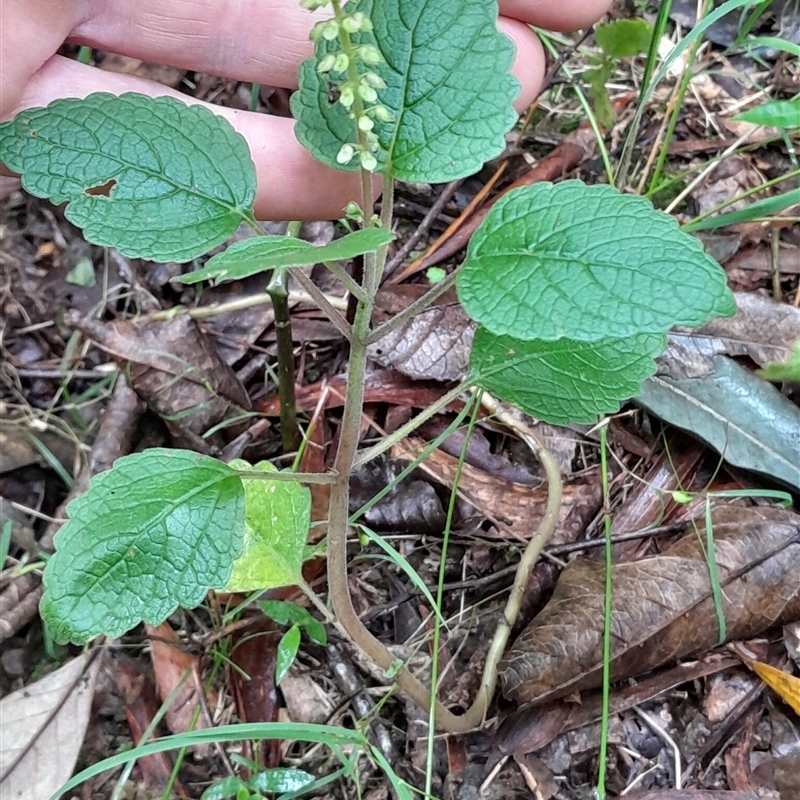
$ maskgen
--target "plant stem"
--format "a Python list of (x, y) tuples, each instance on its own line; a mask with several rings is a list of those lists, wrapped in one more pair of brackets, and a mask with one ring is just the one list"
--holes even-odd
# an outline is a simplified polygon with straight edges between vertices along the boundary
[[(188, 309), (181, 306), (155, 312), (143, 316), (143, 320), (162, 321), (168, 320), (181, 313), (186, 313), (191, 319), (207, 319), (224, 314), (242, 310), (272, 302), (269, 293), (264, 293), (243, 297), (224, 303), (214, 303), (207, 306), (200, 306)], [(287, 297), (290, 303), (300, 303), (317, 304), (318, 300), (308, 292), (290, 291)], [(342, 298), (334, 297), (322, 296), (329, 308), (335, 308), (335, 304), (340, 304), (344, 309), (345, 303)]]
[[(395, 666), (396, 659), (392, 652), (366, 628), (354, 609), (348, 583), (347, 545), (350, 477), (356, 463), (361, 463), (392, 444), (385, 443), (356, 459), (363, 405), (368, 343), (370, 339), (370, 322), (386, 256), (386, 247), (377, 252), (364, 255), (363, 296), (353, 295), (357, 302), (353, 320), (347, 385), (338, 448), (334, 462), (336, 477), (331, 487), (328, 526), (328, 581), (331, 606), (339, 623), (351, 640), (381, 669), (388, 670)], [(499, 663), (518, 612), (523, 592), (539, 553), (557, 524), (561, 502), (561, 477), (555, 461), (541, 444), (528, 436), (526, 440), (538, 453), (548, 477), (548, 500), (544, 517), (524, 553), (503, 617), (490, 647), (480, 688), (472, 707), (462, 716), (456, 716), (434, 698), (436, 725), (450, 732), (464, 732), (481, 725), (496, 686)], [(349, 56), (348, 80), (354, 91), (353, 111), (356, 122), (364, 113), (358, 90), (359, 81), (350, 37), (341, 25), (343, 17), (339, 0), (331, 0), (336, 19), (339, 24), (342, 51)], [(431, 707), (432, 693), (403, 665), (395, 675), (399, 688), (427, 712)], [(374, 212), (372, 173), (361, 167), (362, 207), (365, 225), (369, 225)], [(391, 164), (387, 163), (384, 173), (385, 179), (381, 223), (387, 230), (391, 227), (393, 199)], [(445, 405), (460, 394), (467, 383), (449, 392), (438, 403)], [(356, 126), (359, 147), (367, 149), (366, 134)], [(414, 420), (415, 425), (437, 411), (428, 409)], [(394, 435), (405, 436), (408, 425)]]
[(603, 424), (600, 431), (602, 486), (604, 514), (605, 546), (604, 622), (603, 637), (603, 673), (601, 731), (597, 792), (598, 800), (605, 800), (605, 783), (608, 740), (610, 676), (611, 647), (612, 555), (611, 543), (612, 525), (609, 489), (607, 455), (607, 424)]
[(450, 273), (421, 297), (416, 300), (403, 310), (371, 332), (367, 338), (367, 344), (373, 344), (413, 318), (443, 295), (455, 284), (458, 273), (458, 269)]
[[(280, 405), (281, 433), (284, 452), (296, 451), (300, 443), (296, 406), (294, 363), (294, 356), (291, 325), (291, 319), (288, 300), (288, 270), (274, 270), (267, 287), (267, 292), (271, 297), (273, 306), (278, 358), (278, 385)], [(286, 235), (290, 237), (299, 237), (301, 223), (297, 221), (288, 223)]]
[(345, 318), (334, 306), (309, 277), (304, 274), (301, 270), (295, 270), (292, 275), (297, 281), (306, 291), (319, 308), (328, 318), (331, 323), (336, 327), (346, 340), (350, 340), (352, 335), (352, 331), (350, 326)]
[(471, 384), (468, 380), (459, 384), (440, 398), (434, 403), (388, 436), (383, 439), (376, 445), (358, 455), (354, 462), (354, 468), (364, 465), (402, 440), (428, 419), (440, 412), (448, 405), (455, 400), (469, 388)]
[(278, 359), (278, 384), (280, 407), (281, 433), (283, 448), (286, 453), (296, 451), (299, 445), (298, 421), (296, 414), (296, 405), (293, 344), (292, 340), (291, 323), (288, 301), (288, 273), (285, 269), (274, 272), (269, 282), (267, 291), (272, 300), (275, 318), (275, 325)]
[(366, 294), (360, 285), (337, 263), (333, 261), (324, 261), (324, 265), (345, 287), (349, 293), (353, 295), (358, 299), (363, 300), (367, 299)]

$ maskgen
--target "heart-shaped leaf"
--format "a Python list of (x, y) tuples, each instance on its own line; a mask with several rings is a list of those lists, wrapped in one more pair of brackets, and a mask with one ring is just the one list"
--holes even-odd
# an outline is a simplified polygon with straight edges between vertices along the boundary
[(170, 97), (151, 98), (131, 92), (118, 97), (99, 92), (82, 99), (60, 99), (43, 108), (24, 110), (14, 120), (0, 125), (0, 161), (21, 174), (23, 186), (33, 195), (47, 198), (57, 204), (67, 202), (66, 217), (84, 230), (85, 238), (97, 244), (114, 247), (126, 256), (165, 261), (187, 261), (205, 253), (229, 238), (243, 221), (251, 220), (256, 183), (255, 170), (246, 141), (227, 121), (200, 106), (190, 106)]
[(56, 641), (81, 643), (103, 633), (116, 638), (143, 620), (157, 626), (180, 605), (190, 609), (201, 603), (209, 588), (222, 588), (228, 580), (234, 560), (241, 553), (244, 524), (244, 490), (236, 472), (218, 460), (187, 451), (155, 448), (117, 460), (112, 469), (93, 478), (88, 491), (68, 504), (69, 519), (55, 537), (56, 552), (48, 562), (44, 574), (45, 591), (40, 611)]
[(497, 202), (471, 240), (468, 255), (458, 278), (458, 294), (467, 312), (492, 333), (527, 340), (556, 340), (562, 337), (587, 342), (621, 338), (645, 332), (665, 332), (674, 325), (697, 326), (712, 316), (730, 316), (737, 310), (732, 293), (727, 289), (725, 273), (702, 249), (700, 243), (680, 230), (676, 222), (642, 198), (620, 194), (613, 187), (569, 181), (557, 185), (542, 183), (514, 190)]
[(664, 349), (666, 342), (663, 334), (647, 334), (589, 343), (565, 339), (554, 341), (522, 341), (506, 336), (495, 336), (480, 327), (474, 337), (471, 361), (472, 371), (477, 384), (535, 417), (555, 424), (564, 425), (570, 422), (593, 422), (598, 415), (618, 411), (620, 401), (638, 394), (642, 381), (656, 371), (655, 357)]
[[(377, 156), (382, 163), (390, 162), (393, 177), (406, 181), (444, 182), (472, 174), (488, 160), (500, 154), (505, 146), (504, 136), (518, 118), (512, 106), (520, 84), (509, 74), (515, 52), (511, 41), (497, 30), (497, 4), (492, 0), (361, 0), (357, 8), (373, 20), (374, 31), (353, 35), (355, 45), (372, 44), (382, 53), (385, 62), (370, 68), (386, 82), (386, 88), (378, 90), (378, 101), (393, 114), (393, 122), (376, 122), (375, 127), (383, 152)], [(292, 97), (292, 108), (297, 120), (296, 135), (318, 160), (341, 170), (335, 158), (343, 144), (355, 141), (355, 124), (342, 104), (330, 99), (328, 77), (316, 72), (317, 59), (338, 49), (339, 43), (322, 40), (317, 44), (316, 58), (305, 61), (300, 70), (300, 90)]]

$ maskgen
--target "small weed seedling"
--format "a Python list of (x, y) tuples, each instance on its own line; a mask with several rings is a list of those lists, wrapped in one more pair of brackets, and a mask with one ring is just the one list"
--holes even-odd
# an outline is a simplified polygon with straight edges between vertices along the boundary
[[(402, 436), (470, 386), (479, 387), (537, 417), (558, 424), (592, 422), (638, 392), (641, 381), (652, 374), (672, 325), (695, 326), (736, 309), (722, 270), (676, 222), (639, 197), (626, 195), (607, 185), (588, 186), (575, 180), (521, 187), (499, 200), (472, 239), (464, 264), (402, 316), (373, 329), (371, 318), (392, 229), (394, 181), (445, 182), (470, 175), (504, 150), (506, 134), (517, 120), (512, 104), (519, 87), (510, 73), (514, 47), (496, 28), (496, 0), (302, 0), (307, 9), (329, 8), (333, 17), (314, 26), (315, 56), (301, 65), (299, 90), (292, 99), (299, 139), (320, 162), (361, 174), (360, 228), (321, 249), (292, 237), (263, 236), (254, 216), (255, 172), (245, 140), (225, 121), (205, 109), (168, 98), (97, 94), (26, 111), (0, 127), (0, 160), (19, 173), (29, 193), (67, 204), (65, 214), (92, 241), (128, 256), (165, 261), (192, 261), (227, 241), (243, 222), (258, 234), (209, 259), (201, 270), (181, 276), (182, 283), (233, 280), (270, 270), (274, 273), (321, 262), (328, 264), (357, 301), (352, 327), (332, 308), (325, 309), (350, 340), (349, 378), (334, 470), (324, 475), (283, 474), (264, 464), (226, 463), (185, 450), (154, 449), (119, 459), (111, 470), (94, 478), (88, 492), (72, 502), (47, 567), (41, 613), (57, 642), (84, 642), (99, 635), (119, 636), (142, 621), (157, 625), (179, 606), (196, 607), (210, 590), (247, 591), (302, 583), (301, 568), (310, 511), (308, 482), (328, 482), (331, 490), (327, 540), (330, 599), (337, 624), (422, 707), (430, 707), (430, 692), (362, 624), (349, 598), (346, 555), (349, 479), (354, 466), (382, 449), (357, 454), (368, 346), (456, 282), (461, 303), (477, 324), (468, 379), (396, 434)], [(475, 705), (461, 717), (436, 704), (435, 721), (443, 730), (462, 731), (480, 724), (495, 687), (497, 666), (515, 617), (513, 602), (528, 577), (522, 570), (499, 628)], [(561, 491), (559, 471), (544, 448), (538, 447), (549, 481), (549, 504), (533, 547), (540, 547), (557, 522)], [(363, 279), (356, 284), (336, 262), (363, 255)], [(383, 179), (381, 215), (374, 214), (373, 175)], [(319, 736), (316, 730), (284, 729), (289, 736)], [(260, 785), (231, 786), (237, 793), (261, 791)], [(203, 740), (199, 732), (185, 737), (186, 743)], [(529, 569), (533, 550), (521, 559)]]

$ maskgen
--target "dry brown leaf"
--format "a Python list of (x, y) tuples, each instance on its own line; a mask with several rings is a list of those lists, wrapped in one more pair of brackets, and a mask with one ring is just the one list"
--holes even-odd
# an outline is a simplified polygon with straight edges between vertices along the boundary
[[(496, 477), (469, 464), (463, 464), (458, 485), (459, 494), (488, 518), (502, 526), (503, 531), (520, 538), (529, 538), (542, 518), (547, 500), (547, 486), (534, 487)], [(589, 518), (596, 512), (600, 502), (600, 483), (591, 475), (584, 475), (581, 483), (571, 483), (564, 486), (559, 525), (549, 544), (561, 544), (574, 541), (578, 532), (584, 530)], [(459, 459), (436, 449), (420, 464), (420, 468), (445, 485), (452, 486), (455, 479)], [(409, 460), (417, 458), (428, 444), (415, 438), (407, 438), (391, 450), (393, 458)]]
[(723, 353), (731, 356), (747, 356), (760, 365), (770, 362), (788, 360), (794, 342), (800, 340), (800, 309), (785, 303), (779, 303), (755, 293), (735, 293), (737, 312), (733, 317), (717, 318), (694, 330), (678, 329), (670, 334), (670, 347), (678, 346), (683, 350), (695, 350), (704, 357)]
[[(557, 700), (532, 708), (522, 708), (506, 717), (498, 731), (496, 741), (501, 753), (516, 753), (535, 752), (560, 735), (600, 722), (602, 714), (602, 696), (600, 692), (594, 692), (581, 697), (581, 703), (567, 703)], [(610, 698), (609, 711), (612, 717), (643, 703), (651, 701), (680, 686), (739, 666), (738, 660), (731, 657), (712, 654), (701, 661), (682, 663), (614, 692)]]
[[(236, 631), (232, 637), (230, 683), (236, 703), (236, 715), (243, 723), (278, 722), (281, 704), (278, 689), (275, 683), (277, 650), (282, 634), (276, 623), (269, 618), (260, 619), (256, 627)], [(267, 768), (277, 767), (280, 762), (280, 740), (260, 740), (254, 753), (251, 742), (244, 743), (244, 755)]]
[[(678, 541), (661, 556), (613, 566), (612, 635), (611, 673), (613, 681), (647, 672), (670, 660), (709, 649), (717, 643), (718, 630), (706, 560), (703, 553), (705, 529), (700, 523), (697, 530)], [(540, 702), (601, 684), (605, 568), (603, 564), (578, 558), (564, 570), (550, 602), (518, 638), (500, 665), (504, 695), (520, 703)], [(714, 539), (729, 639), (750, 638), (776, 624), (785, 624), (800, 617), (800, 517), (784, 509), (726, 506), (714, 511)]]
[[(468, 317), (456, 299), (454, 293), (446, 293), (438, 302), (386, 336), (370, 347), (369, 356), (383, 366), (389, 366), (414, 379), (431, 379), (441, 381), (458, 381), (467, 373), (472, 340), (477, 326)], [(396, 314), (424, 293), (428, 288), (417, 284), (383, 289), (376, 298), (378, 322)]]
[[(445, 514), (440, 500), (433, 486), (428, 482), (407, 477), (364, 512), (363, 519), (369, 527), (379, 531), (398, 530), (423, 534), (441, 532), (445, 523)], [(355, 513), (393, 482), (405, 461), (399, 466), (390, 460), (379, 459), (355, 469), (351, 476), (350, 511)]]
[(51, 796), (72, 775), (88, 724), (94, 692), (94, 685), (100, 661), (94, 654), (88, 653), (74, 659), (38, 681), (3, 698), (0, 704), (0, 717), (4, 729), (0, 749), (0, 795), (17, 800), (40, 800)]
[(67, 320), (121, 362), (127, 362), (132, 386), (149, 407), (164, 419), (177, 444), (210, 453), (210, 446), (202, 436), (206, 431), (229, 416), (250, 408), (249, 397), (233, 371), (218, 355), (206, 337), (201, 334), (195, 322), (184, 313), (165, 321), (117, 321), (107, 324), (91, 319), (72, 316)]
[[(178, 647), (180, 641), (169, 624), (165, 622), (158, 626), (146, 625), (147, 633), (151, 640), (150, 651), (157, 691), (161, 701), (165, 702), (183, 680), (183, 683), (172, 700), (166, 712), (166, 724), (172, 732), (178, 734), (193, 730), (213, 727), (213, 722), (205, 711), (198, 697), (199, 689), (203, 687), (199, 669), (199, 658)], [(206, 751), (208, 746), (201, 746), (200, 750)]]

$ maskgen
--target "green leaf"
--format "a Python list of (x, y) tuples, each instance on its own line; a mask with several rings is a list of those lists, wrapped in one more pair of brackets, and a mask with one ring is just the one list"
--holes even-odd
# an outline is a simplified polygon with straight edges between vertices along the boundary
[(317, 247), (304, 240), (283, 236), (258, 236), (238, 242), (207, 261), (203, 269), (176, 277), (172, 280), (187, 284), (191, 284), (206, 280), (214, 280), (218, 283), (228, 280), (239, 280), (267, 270), (308, 265), (328, 261), (347, 260), (366, 253), (373, 252), (395, 239), (395, 235), (385, 229), (367, 228), (350, 233), (329, 244)]
[(615, 116), (606, 85), (614, 70), (613, 62), (605, 60), (596, 67), (585, 72), (584, 77), (589, 87), (589, 94), (597, 121), (604, 129), (610, 129), (614, 124)]
[[(294, 481), (272, 481), (253, 478), (242, 478), (246, 500), (244, 546), (241, 557), (236, 560), (226, 588), (228, 592), (247, 592), (302, 583), (302, 569), (304, 550), (310, 523), (311, 498), (309, 489)], [(276, 472), (275, 466), (266, 461), (251, 467), (244, 461), (231, 461), (231, 466), (237, 469), (249, 469), (266, 472)]]
[(535, 417), (562, 426), (570, 422), (592, 422), (600, 415), (617, 411), (620, 401), (638, 394), (642, 381), (656, 372), (655, 356), (664, 350), (666, 342), (664, 334), (641, 334), (620, 339), (588, 343), (563, 339), (556, 341), (520, 341), (507, 336), (495, 336), (480, 327), (474, 338), (471, 359), (472, 373), (477, 384)]
[(647, 53), (653, 32), (653, 27), (643, 19), (620, 19), (605, 25), (598, 26), (595, 31), (596, 42), (606, 54), (615, 58), (636, 56)]
[(306, 621), (305, 626), (306, 632), (310, 639), (324, 647), (327, 643), (327, 633), (325, 627), (317, 620), (309, 615), (309, 619)]
[[(500, 154), (505, 146), (505, 134), (518, 118), (512, 106), (520, 84), (509, 73), (515, 52), (511, 41), (497, 31), (497, 6), (495, 0), (361, 0), (357, 8), (371, 18), (375, 31), (353, 35), (354, 44), (374, 44), (386, 60), (372, 68), (388, 85), (378, 91), (378, 101), (393, 114), (393, 122), (374, 124), (382, 150), (378, 155), (379, 163), (390, 163), (393, 176), (405, 181), (445, 182), (473, 174), (488, 160)], [(355, 125), (340, 102), (330, 102), (327, 76), (317, 74), (316, 59), (309, 59), (300, 66), (300, 89), (292, 98), (298, 140), (320, 161), (342, 170), (335, 158), (343, 144), (355, 142)], [(338, 49), (339, 43), (320, 41), (317, 46), (316, 58)]]
[(276, 671), (275, 684), (279, 685), (290, 669), (299, 649), (301, 634), (299, 626), (293, 625), (283, 636), (278, 645), (276, 655)]
[(238, 791), (243, 788), (247, 789), (246, 784), (238, 777), (232, 775), (213, 784), (206, 789), (201, 796), (201, 800), (224, 800), (227, 798), (236, 796)]
[(261, 792), (293, 792), (301, 790), (316, 780), (314, 776), (302, 770), (293, 768), (272, 768), (260, 772), (249, 781), (250, 789)]
[(91, 288), (96, 284), (96, 280), (93, 262), (87, 257), (81, 257), (78, 261), (73, 269), (69, 271), (65, 278), (65, 282), (75, 285)]
[(228, 580), (234, 559), (241, 553), (244, 523), (244, 493), (241, 480), (233, 469), (215, 459), (187, 451), (156, 448), (117, 460), (112, 469), (93, 478), (88, 491), (68, 504), (69, 519), (55, 537), (56, 552), (47, 563), (44, 575), (45, 592), (40, 611), (56, 641), (82, 643), (98, 635), (120, 636), (143, 620), (157, 626), (180, 605), (191, 609), (201, 603), (209, 588), (222, 588)]
[(722, 268), (702, 250), (700, 243), (680, 230), (675, 220), (657, 211), (643, 198), (621, 194), (609, 185), (588, 186), (576, 180), (557, 184), (543, 183), (513, 190), (495, 204), (470, 242), (467, 258), (458, 277), (458, 294), (468, 314), (496, 335), (510, 335), (523, 340), (556, 340), (562, 337), (587, 342), (622, 338), (646, 332), (664, 332), (674, 325), (697, 326), (712, 316), (731, 316), (737, 308)]
[(59, 99), (46, 107), (23, 111), (12, 121), (0, 125), (0, 161), (21, 174), (23, 186), (34, 196), (46, 198), (57, 204), (67, 202), (66, 218), (83, 229), (86, 239), (100, 245), (115, 247), (125, 256), (165, 261), (188, 261), (211, 250), (231, 236), (242, 222), (251, 218), (256, 185), (255, 169), (245, 139), (225, 120), (200, 106), (190, 106), (170, 97), (152, 98), (130, 93), (118, 97), (99, 92), (84, 99)]
[(310, 614), (308, 610), (294, 603), (288, 601), (268, 600), (259, 604), (265, 614), (278, 623), (283, 624), (293, 623), (305, 628), (310, 638), (322, 645), (327, 644), (327, 636), (324, 626)]
[(766, 364), (763, 369), (759, 370), (757, 373), (760, 377), (768, 381), (777, 382), (791, 382), (800, 383), (800, 341), (797, 341), (786, 362), (775, 362)]
[(776, 100), (762, 104), (737, 115), (736, 120), (744, 121), (759, 125), (787, 128), (793, 128), (800, 127), (800, 100), (784, 101)]

